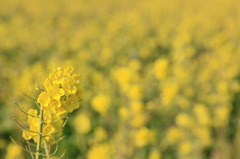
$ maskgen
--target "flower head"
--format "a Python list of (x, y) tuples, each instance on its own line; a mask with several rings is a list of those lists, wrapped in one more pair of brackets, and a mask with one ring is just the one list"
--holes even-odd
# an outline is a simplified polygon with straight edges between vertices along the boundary
[(30, 131), (24, 130), (22, 134), (23, 138), (27, 140), (33, 139), (36, 142), (38, 134), (33, 132), (39, 132), (39, 128), (39, 124), (44, 123), (42, 127), (42, 132), (40, 132), (45, 137), (43, 137), (47, 142), (52, 143), (54, 140), (54, 136), (58, 136), (62, 134), (61, 130), (64, 124), (63, 117), (70, 113), (79, 107), (81, 100), (81, 88), (79, 80), (79, 75), (73, 73), (73, 67), (69, 66), (62, 68), (58, 68), (52, 71), (44, 82), (44, 88), (37, 98), (37, 102), (40, 108), (43, 112), (43, 116), (41, 120), (40, 113), (36, 110), (31, 108), (28, 112), (29, 116), (27, 121), (29, 126)]

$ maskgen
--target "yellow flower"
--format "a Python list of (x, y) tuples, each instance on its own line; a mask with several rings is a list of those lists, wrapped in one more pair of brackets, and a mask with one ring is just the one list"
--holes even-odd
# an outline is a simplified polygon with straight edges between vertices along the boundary
[(107, 111), (110, 105), (110, 99), (107, 95), (103, 94), (99, 94), (97, 95), (93, 98), (91, 103), (93, 108), (98, 112), (101, 114), (106, 114)]
[(63, 71), (63, 75), (66, 76), (70, 77), (72, 72), (73, 72), (73, 67), (72, 66), (68, 66), (64, 68)]
[(65, 109), (66, 107), (67, 112), (71, 112), (76, 109), (79, 108), (80, 104), (79, 98), (76, 97), (76, 96), (72, 96), (68, 98), (67, 99), (65, 103), (64, 104)]
[(64, 121), (60, 119), (56, 120), (55, 118), (54, 122), (51, 123), (51, 124), (54, 128), (56, 131), (56, 133), (54, 133), (54, 136), (61, 136), (62, 134), (62, 130), (64, 122)]
[(52, 82), (52, 84), (62, 84), (63, 80), (64, 82), (64, 77), (62, 75), (63, 71), (62, 68), (57, 68), (59, 69), (56, 69), (52, 72), (49, 74), (49, 78)]
[(173, 82), (169, 83), (167, 83), (163, 86), (162, 91), (162, 97), (163, 105), (165, 106), (171, 104), (176, 95), (178, 91), (178, 89), (179, 89), (177, 84)]
[(169, 61), (166, 59), (162, 59), (164, 58), (160, 59), (159, 59), (155, 62), (154, 67), (154, 73), (156, 78), (160, 80), (162, 80), (166, 78), (167, 76)]
[(128, 65), (129, 65), (129, 68), (133, 69), (131, 70), (136, 70), (136, 71), (141, 69), (141, 64), (140, 60), (138, 60), (134, 59), (136, 60), (131, 60)]
[(227, 124), (228, 122), (228, 120), (232, 107), (228, 105), (224, 105), (226, 106), (221, 106), (217, 107), (214, 111), (214, 117), (215, 123), (214, 121), (215, 126), (223, 126)]
[[(8, 145), (6, 151), (7, 149), (5, 159), (14, 159), (18, 158), (19, 159), (23, 159), (24, 157), (22, 153), (21, 147), (20, 147), (17, 145), (13, 143), (12, 143)], [(1, 156), (1, 157), (5, 158), (2, 156)]]
[(52, 143), (54, 142), (54, 138), (56, 130), (55, 129), (51, 124), (48, 124), (44, 126), (43, 129), (43, 134), (45, 135), (49, 135), (45, 137), (44, 138), (47, 142)]
[(161, 158), (161, 153), (159, 151), (155, 150), (153, 150), (150, 154), (148, 159), (161, 159), (162, 157)]
[(44, 82), (44, 86), (46, 90), (49, 90), (52, 85), (50, 80), (49, 79), (48, 77)]
[(176, 143), (178, 141), (182, 138), (183, 134), (181, 130), (177, 128), (173, 127), (171, 128), (167, 131), (167, 133), (166, 138), (169, 143), (172, 144)]
[(179, 145), (179, 149), (178, 150), (180, 155), (187, 155), (191, 153), (193, 148), (191, 143), (188, 141), (184, 141)]
[(32, 116), (29, 116), (28, 117), (28, 123), (36, 122), (36, 119), (38, 122), (38, 119), (33, 117), (31, 117), (34, 116), (38, 117), (37, 116), (37, 110), (35, 109), (30, 109), (29, 111), (28, 109), (28, 114), (32, 115)]
[(127, 92), (129, 88), (129, 83), (133, 77), (132, 72), (129, 68), (125, 67), (121, 67), (121, 68), (114, 69), (112, 72), (112, 76), (118, 83), (122, 90), (123, 90)]
[(62, 106), (58, 107), (55, 107), (53, 111), (53, 115), (54, 113), (56, 117), (59, 118), (63, 117), (65, 114), (66, 112), (67, 114), (67, 112), (65, 104), (67, 102), (62, 102)]
[(62, 86), (65, 91), (66, 95), (68, 95), (75, 94), (77, 90), (75, 82), (73, 79), (65, 79), (62, 84)]
[(38, 97), (37, 101), (40, 105), (44, 107), (48, 107), (50, 101), (50, 97), (48, 93), (44, 91), (44, 92), (41, 93)]
[(97, 144), (99, 145), (95, 145), (91, 147), (87, 154), (87, 159), (111, 159), (111, 148), (109, 144)]
[(211, 129), (206, 127), (199, 127), (195, 129), (194, 132), (195, 132), (198, 139), (202, 146), (207, 147), (205, 146), (210, 146), (212, 143), (211, 133)]
[(143, 112), (143, 103), (140, 101), (132, 101), (130, 104), (132, 114), (134, 114), (135, 115)]
[(46, 135), (50, 134), (55, 132), (55, 128), (50, 124), (48, 124), (44, 126), (43, 130), (43, 134)]
[(29, 140), (32, 139), (33, 136), (32, 133), (25, 130), (23, 130), (22, 135), (22, 136), (25, 140)]
[(196, 104), (193, 109), (194, 112), (196, 116), (199, 123), (199, 124), (204, 125), (209, 125), (211, 121), (209, 113), (207, 107), (201, 104)]
[(64, 90), (63, 89), (59, 87), (60, 86), (55, 84), (53, 85), (47, 90), (49, 94), (51, 97), (52, 98), (56, 100), (60, 100), (60, 99), (64, 94)]
[(44, 117), (43, 121), (46, 123), (50, 123), (52, 120), (52, 115), (51, 111), (47, 111), (49, 112), (44, 112), (44, 114), (43, 119)]
[(106, 130), (102, 127), (97, 127), (94, 131), (94, 139), (98, 142), (105, 140), (107, 138), (107, 134)]
[(91, 129), (91, 122), (88, 116), (87, 115), (82, 113), (83, 114), (80, 114), (76, 117), (74, 121), (75, 127), (78, 133), (85, 134), (87, 134)]
[(129, 116), (129, 110), (127, 108), (123, 107), (122, 107), (120, 108), (119, 108), (118, 112), (122, 120), (126, 120)]
[(134, 127), (138, 127), (143, 126), (146, 120), (146, 117), (145, 116), (147, 115), (143, 114), (138, 114), (134, 116), (131, 121), (131, 125)]
[(152, 131), (145, 127), (142, 127), (135, 132), (133, 138), (134, 136), (134, 141), (136, 146), (138, 147), (142, 147), (147, 145), (153, 141), (154, 139), (154, 135), (153, 131)]
[[(77, 84), (79, 84), (79, 76), (75, 74), (72, 75), (73, 67), (67, 67), (65, 68), (61, 68), (57, 69), (50, 73), (48, 78), (44, 82), (45, 91), (41, 92), (37, 99), (37, 101), (40, 105), (43, 112), (43, 117), (40, 122), (40, 117), (36, 109), (31, 109), (27, 112), (30, 114), (28, 117), (29, 130), (31, 131), (38, 132), (48, 136), (43, 138), (50, 143), (54, 142), (56, 136), (62, 135), (62, 130), (63, 122), (62, 118), (69, 112), (71, 112), (79, 107), (82, 93), (81, 86)], [(28, 140), (32, 139), (37, 142), (38, 133), (29, 132), (23, 129), (22, 135), (24, 139)], [(39, 132), (39, 124), (44, 121), (43, 131)], [(38, 116), (38, 118), (32, 117), (34, 116)]]
[(131, 78), (131, 72), (128, 68), (122, 67), (123, 68), (118, 68), (114, 70), (113, 75), (115, 78), (119, 83), (120, 84), (128, 83)]
[(142, 89), (140, 85), (135, 85), (137, 84), (133, 85), (132, 85), (127, 93), (128, 93), (129, 98), (134, 99), (141, 99), (142, 97)]
[(184, 113), (179, 113), (176, 118), (176, 124), (181, 127), (187, 127), (188, 128), (193, 126), (193, 120), (192, 119), (188, 114)]
[(61, 106), (61, 102), (57, 100), (53, 99), (51, 99), (49, 105), (50, 108), (56, 107), (60, 107)]

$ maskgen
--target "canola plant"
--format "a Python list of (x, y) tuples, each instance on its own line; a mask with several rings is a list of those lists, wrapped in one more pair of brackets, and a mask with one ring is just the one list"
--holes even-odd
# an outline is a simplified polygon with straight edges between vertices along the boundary
[[(0, 79), (1, 84), (0, 93), (0, 155), (7, 159), (17, 158), (22, 159), (31, 157), (9, 140), (8, 136), (12, 136), (23, 145), (21, 130), (16, 128), (15, 124), (9, 116), (16, 116), (20, 120), (28, 119), (14, 106), (14, 101), (19, 101), (25, 110), (33, 109), (33, 105), (29, 100), (22, 96), (22, 92), (38, 98), (37, 90), (39, 83), (43, 83), (48, 73), (55, 67), (73, 65), (76, 72), (80, 74), (84, 92), (81, 97), (81, 107), (74, 111), (80, 103), (69, 110), (64, 111), (73, 112), (63, 131), (64, 138), (59, 144), (59, 148), (55, 158), (65, 150), (67, 158), (80, 159), (214, 159), (222, 159), (239, 158), (240, 128), (239, 118), (240, 90), (239, 82), (240, 72), (240, 30), (240, 0), (214, 0), (210, 1), (178, 0), (118, 0), (114, 1), (108, 0), (97, 1), (91, 0), (53, 0), (49, 1), (45, 0), (1, 0), (0, 11), (0, 66), (1, 70)], [(59, 102), (51, 103), (58, 105), (64, 93), (57, 96), (47, 97), (43, 93), (38, 99), (39, 103), (48, 102), (52, 99)], [(29, 135), (32, 141), (36, 136)]]

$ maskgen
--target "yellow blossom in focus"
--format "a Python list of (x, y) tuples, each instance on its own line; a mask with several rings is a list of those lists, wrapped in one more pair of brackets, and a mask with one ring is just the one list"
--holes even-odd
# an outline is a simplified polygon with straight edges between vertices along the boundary
[(67, 79), (63, 81), (62, 86), (64, 90), (67, 94), (67, 95), (74, 94), (76, 93), (77, 89), (75, 83), (76, 82), (72, 79)]
[(75, 96), (72, 96), (68, 98), (64, 104), (64, 106), (68, 112), (71, 112), (76, 109), (79, 108), (80, 104), (79, 98)]
[(63, 69), (63, 75), (67, 77), (71, 77), (71, 73), (73, 72), (74, 68), (72, 66), (68, 66), (64, 68)]
[(52, 133), (55, 132), (55, 128), (50, 124), (46, 124), (48, 125), (44, 126), (43, 130), (43, 134), (47, 135)]
[(25, 140), (29, 140), (32, 139), (33, 136), (32, 133), (29, 132), (25, 130), (23, 130), (22, 135), (22, 136)]
[(58, 84), (56, 85), (61, 84), (62, 84), (62, 83), (64, 80), (64, 76), (62, 74), (63, 72), (62, 67), (61, 69), (60, 67), (56, 69), (49, 74), (49, 79), (51, 79), (53, 85), (54, 84)]
[(34, 116), (37, 117), (38, 116), (37, 111), (36, 109), (30, 109), (28, 110), (28, 114), (29, 114), (33, 116), (28, 116), (28, 122), (31, 123), (36, 122), (39, 120), (36, 118), (34, 118)]
[(60, 100), (60, 99), (64, 94), (64, 90), (57, 85), (55, 84), (53, 85), (47, 90), (50, 96), (51, 97), (56, 100)]
[[(43, 127), (43, 134), (46, 135), (50, 135), (43, 138), (50, 143), (53, 143), (54, 141), (54, 137), (51, 135), (56, 132), (55, 128), (52, 126), (54, 125), (48, 124), (47, 125)], [(59, 135), (53, 134), (57, 136)]]
[(39, 96), (37, 100), (37, 101), (40, 105), (44, 107), (48, 107), (50, 101), (50, 97), (48, 93), (46, 92), (42, 92)]
[(67, 102), (63, 101), (61, 103), (61, 107), (56, 107), (52, 113), (52, 115), (53, 113), (55, 117), (56, 115), (56, 118), (62, 117), (67, 113), (66, 106), (67, 108), (66, 103)]
[[(31, 108), (28, 112), (29, 116), (27, 121), (31, 132), (23, 129), (22, 136), (25, 140), (29, 140), (33, 139), (34, 142), (37, 142), (38, 133), (34, 133), (37, 132), (42, 133), (46, 137), (42, 137), (49, 143), (53, 143), (55, 141), (55, 137), (62, 135), (63, 122), (63, 118), (66, 114), (71, 112), (79, 107), (81, 100), (81, 92), (82, 92), (79, 80), (79, 76), (75, 74), (72, 74), (73, 68), (71, 67), (63, 67), (65, 68), (60, 68), (53, 70), (43, 84), (46, 90), (40, 90), (42, 91), (39, 95), (37, 99), (38, 106), (39, 106), (41, 111), (43, 111), (43, 117), (40, 116), (37, 110)], [(39, 132), (39, 127), (41, 122), (45, 122), (42, 126), (42, 132)]]
[[(49, 105), (50, 108), (55, 107), (60, 107), (61, 106), (61, 102), (59, 100), (51, 99)], [(46, 108), (45, 107), (45, 109), (46, 109)]]

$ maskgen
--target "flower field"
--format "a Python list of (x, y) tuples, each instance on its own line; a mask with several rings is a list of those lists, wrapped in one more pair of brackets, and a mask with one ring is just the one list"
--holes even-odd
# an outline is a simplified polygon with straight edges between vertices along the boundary
[[(19, 120), (24, 127), (34, 127), (34, 120), (22, 112), (16, 105), (20, 105), (22, 109), (26, 111), (30, 110), (32, 116), (37, 114), (34, 103), (28, 97), (32, 98), (42, 105), (51, 104), (42, 110), (54, 109), (55, 115), (71, 112), (68, 116), (68, 120), (59, 134), (64, 137), (58, 144), (58, 151), (49, 158), (58, 159), (62, 153), (66, 152), (63, 158), (70, 159), (236, 159), (240, 158), (240, 10), (240, 0), (204, 0), (200, 1), (192, 0), (109, 0), (96, 1), (92, 0), (34, 0), (0, 0), (0, 132), (0, 158), (7, 159), (30, 159), (31, 155), (15, 143), (11, 141), (10, 136), (20, 145), (26, 145), (26, 141), (36, 141), (36, 135), (24, 131), (12, 118)], [(57, 82), (50, 72), (58, 67), (64, 67), (61, 73), (65, 77), (70, 79), (66, 82), (62, 79)], [(77, 88), (78, 80), (74, 75), (69, 75), (72, 71), (72, 65), (74, 69), (74, 73), (79, 74), (82, 87), (80, 95)], [(45, 95), (53, 88), (59, 93), (49, 96)], [(44, 128), (44, 132), (52, 132), (52, 128)], [(53, 142), (54, 138), (50, 136), (45, 140)], [(67, 110), (59, 109), (65, 104)], [(74, 88), (69, 86), (74, 81)], [(46, 90), (39, 89), (44, 85)], [(46, 78), (50, 81), (48, 86)], [(71, 106), (73, 100), (76, 104)], [(52, 98), (56, 103), (51, 103)]]

